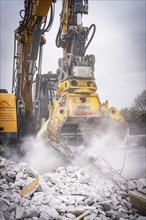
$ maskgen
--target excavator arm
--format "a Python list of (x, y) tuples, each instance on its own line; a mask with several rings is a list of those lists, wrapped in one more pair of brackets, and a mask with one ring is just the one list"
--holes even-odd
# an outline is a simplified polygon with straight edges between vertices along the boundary
[[(82, 24), (82, 15), (88, 13), (88, 0), (81, 1), (83, 0), (63, 0), (62, 3), (62, 10), (60, 16), (60, 24), (58, 32), (56, 38), (56, 47), (63, 47), (63, 58), (60, 58), (58, 62), (59, 63), (59, 67), (57, 71), (58, 80), (58, 84), (57, 95), (58, 99), (53, 99), (53, 111), (48, 120), (39, 132), (37, 136), (47, 139), (55, 148), (59, 150), (67, 156), (72, 157), (73, 154), (66, 143), (62, 137), (63, 129), (65, 132), (64, 136), (66, 136), (69, 128), (73, 127), (73, 133), (75, 134), (78, 129), (80, 123), (81, 125), (85, 117), (91, 117), (99, 115), (99, 100), (95, 93), (97, 88), (95, 82), (93, 74), (94, 70), (94, 63), (95, 59), (93, 55), (87, 56), (85, 58), (85, 52), (91, 41), (95, 33), (96, 28), (94, 24), (89, 27), (84, 27)], [(93, 32), (89, 41), (87, 43), (87, 38), (92, 28)], [(83, 112), (83, 118), (81, 116)], [(72, 123), (73, 120), (76, 123)]]
[(53, 99), (52, 111), (49, 118), (43, 127), (42, 127), (37, 136), (44, 138), (58, 150), (67, 156), (71, 158), (73, 157), (73, 153), (69, 146), (70, 145), (78, 145), (86, 141), (88, 135), (88, 141), (93, 134), (98, 137), (106, 133), (106, 130), (112, 130), (120, 139), (124, 139), (128, 133), (128, 128), (127, 123), (116, 108), (108, 108), (108, 102), (101, 104), (97, 92), (96, 94), (97, 88), (94, 76), (95, 55), (86, 55), (86, 51), (92, 40), (95, 34), (96, 28), (95, 23), (88, 27), (83, 26), (82, 18), (84, 14), (88, 14), (88, 0), (62, 0), (62, 10), (60, 16), (60, 24), (56, 39), (56, 46), (63, 48), (63, 57), (59, 59), (58, 63), (59, 67), (57, 71), (58, 80), (57, 97)]
[[(22, 19), (19, 26), (15, 31), (14, 40), (14, 59), (13, 74), (12, 91), (16, 96), (17, 108), (18, 124), (19, 132), (20, 136), (24, 136), (29, 133), (34, 131), (33, 126), (34, 128), (33, 121), (33, 115), (36, 106), (33, 105), (32, 94), (32, 86), (34, 79), (34, 75), (41, 72), (42, 48), (45, 43), (44, 33), (50, 29), (53, 21), (54, 12), (53, 11), (53, 0), (34, 0), (36, 1), (28, 0), (24, 0), (24, 10), (20, 10), (20, 15)], [(47, 24), (47, 16), (50, 10), (50, 19)]]

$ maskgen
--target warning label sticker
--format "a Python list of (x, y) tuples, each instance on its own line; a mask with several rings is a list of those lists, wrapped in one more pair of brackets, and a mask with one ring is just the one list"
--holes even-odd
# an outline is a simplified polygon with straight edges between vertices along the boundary
[(15, 97), (13, 94), (8, 94), (9, 93), (5, 94), (0, 94), (0, 127), (4, 129), (1, 129), (1, 131), (8, 132), (16, 132), (17, 128), (16, 112), (16, 108)]
[(16, 120), (16, 115), (15, 108), (14, 106), (10, 106), (12, 105), (7, 101), (4, 100), (0, 102), (0, 121), (12, 120), (10, 121)]

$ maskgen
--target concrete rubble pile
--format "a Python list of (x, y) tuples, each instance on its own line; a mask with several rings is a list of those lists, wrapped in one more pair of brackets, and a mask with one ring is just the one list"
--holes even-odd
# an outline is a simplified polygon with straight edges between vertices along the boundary
[[(42, 220), (69, 220), (74, 219), (78, 220), (82, 219), (87, 220), (94, 220), (92, 219), (100, 220), (111, 219), (122, 220), (126, 219), (137, 220), (135, 219), (142, 220), (146, 219), (142, 214), (132, 207), (128, 193), (129, 190), (134, 190), (140, 188), (144, 191), (145, 185), (145, 179), (133, 180), (128, 181), (118, 175), (113, 178), (110, 178), (106, 175), (101, 177), (101, 175), (96, 173), (96, 168), (93, 172), (93, 166), (79, 167), (72, 166), (64, 167), (60, 167), (54, 171), (45, 174), (41, 176), (24, 162), (17, 164), (4, 158), (0, 157), (0, 219), (3, 220), (25, 219)], [(39, 175), (39, 184), (28, 193), (26, 195), (22, 195), (23, 188), (33, 181)]]

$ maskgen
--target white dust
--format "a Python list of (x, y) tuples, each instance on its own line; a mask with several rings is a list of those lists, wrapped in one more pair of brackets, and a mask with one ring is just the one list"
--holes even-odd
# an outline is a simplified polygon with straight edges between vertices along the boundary
[(124, 141), (120, 141), (115, 134), (110, 132), (111, 133), (107, 133), (101, 137), (100, 138), (95, 136), (91, 138), (90, 145), (89, 143), (87, 147), (80, 146), (80, 147), (77, 151), (77, 161), (74, 162), (74, 164), (85, 165), (83, 164), (88, 164), (89, 160), (87, 159), (93, 158), (97, 160), (101, 163), (102, 169), (108, 164), (109, 167), (117, 172), (125, 178), (128, 179), (136, 179), (140, 178), (145, 177), (146, 165), (146, 159), (145, 161), (146, 153), (146, 148), (137, 144), (136, 143), (136, 138), (134, 144), (130, 145), (130, 146), (125, 143)]
[(107, 163), (115, 170), (124, 177), (128, 179), (140, 178), (144, 176), (145, 168), (146, 164), (145, 161), (146, 151), (145, 147), (133, 145), (129, 147), (118, 139), (114, 133), (107, 133), (101, 137), (92, 137), (90, 141), (88, 141), (88, 145), (82, 145), (78, 147), (74, 147), (70, 146), (70, 150), (74, 151), (75, 157), (72, 161), (69, 161), (66, 156), (63, 155), (58, 151), (51, 147), (46, 143), (42, 140), (37, 139), (34, 137), (29, 137), (25, 138), (25, 139), (21, 145), (22, 152), (18, 154), (16, 151), (7, 151), (8, 157), (11, 155), (11, 158), (18, 162), (22, 161), (27, 162), (30, 166), (41, 174), (43, 174), (55, 169), (61, 166), (66, 166), (70, 165), (80, 167), (85, 167), (89, 165), (91, 158), (96, 158), (103, 168), (106, 163)]
[(62, 155), (57, 151), (51, 147), (41, 139), (37, 139), (34, 137), (30, 137), (26, 138), (21, 147), (21, 148), (23, 151), (24, 156), (22, 158), (23, 161), (27, 162), (30, 166), (41, 174), (43, 174), (51, 170), (55, 169), (60, 166), (65, 165), (65, 161), (63, 155)]

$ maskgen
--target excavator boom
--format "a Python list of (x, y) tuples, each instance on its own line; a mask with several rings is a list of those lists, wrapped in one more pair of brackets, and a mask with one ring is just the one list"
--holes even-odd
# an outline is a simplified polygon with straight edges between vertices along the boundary
[[(16, 96), (17, 108), (18, 114), (18, 127), (20, 136), (24, 136), (35, 131), (34, 126), (34, 121), (33, 119), (37, 106), (34, 105), (32, 94), (32, 88), (35, 74), (41, 72), (42, 48), (45, 43), (44, 33), (50, 29), (52, 24), (54, 15), (53, 4), (54, 0), (38, 0), (34, 1), (30, 0), (24, 0), (24, 10), (20, 10), (20, 15), (22, 19), (19, 26), (15, 31), (14, 36), (14, 59), (13, 74), (12, 91)], [(47, 24), (47, 16), (50, 10), (51, 17)]]

